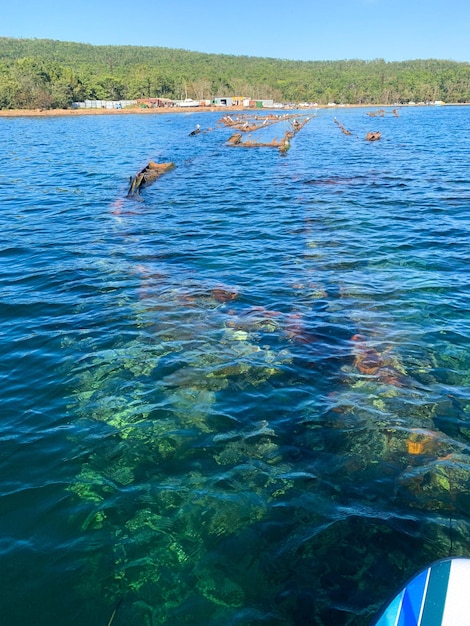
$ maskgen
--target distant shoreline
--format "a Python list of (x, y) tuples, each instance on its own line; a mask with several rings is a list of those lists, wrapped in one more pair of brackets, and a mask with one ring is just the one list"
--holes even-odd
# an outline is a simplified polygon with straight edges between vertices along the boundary
[(420, 106), (432, 107), (437, 106), (468, 106), (470, 103), (446, 103), (442, 105), (411, 105), (405, 104), (401, 105), (369, 104), (338, 105), (334, 106), (320, 105), (311, 108), (305, 107), (292, 109), (264, 108), (259, 109), (238, 107), (166, 107), (150, 108), (132, 107), (120, 109), (96, 108), (64, 109), (0, 109), (0, 117), (61, 117), (65, 116), (70, 117), (88, 115), (105, 115), (154, 114), (186, 114), (190, 113), (219, 112), (222, 116), (228, 112), (232, 113), (260, 112), (267, 111), (271, 112), (276, 111), (281, 114), (284, 111), (294, 110), (313, 111), (320, 109), (339, 110), (354, 108), (400, 108), (405, 107), (414, 108)]
[(65, 116), (70, 117), (88, 115), (114, 115), (143, 114), (183, 113), (199, 111), (213, 111), (220, 110), (220, 107), (203, 107), (191, 108), (169, 107), (148, 108), (134, 107), (119, 109), (95, 108), (59, 109), (14, 109), (8, 110), (6, 109), (0, 110), (0, 117), (52, 117), (56, 116), (61, 117)]

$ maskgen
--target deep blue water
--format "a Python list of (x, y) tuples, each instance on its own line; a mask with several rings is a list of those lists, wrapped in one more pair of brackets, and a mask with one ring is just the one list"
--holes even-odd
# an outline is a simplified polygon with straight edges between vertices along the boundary
[[(102, 625), (280, 626), (366, 624), (398, 586), (425, 563), (447, 555), (470, 555), (470, 244), (469, 107), (413, 108), (371, 119), (364, 110), (321, 110), (295, 137), (286, 157), (269, 148), (250, 149), (225, 146), (230, 130), (217, 125), (218, 113), (0, 119), (1, 386), (0, 391), (0, 615), (7, 626)], [(129, 178), (149, 161), (175, 162), (176, 168), (142, 191), (140, 199), (126, 199)], [(373, 143), (363, 140), (367, 131), (380, 129), (383, 139)], [(345, 136), (334, 122), (335, 115), (353, 135)], [(207, 132), (188, 137), (197, 122)]]

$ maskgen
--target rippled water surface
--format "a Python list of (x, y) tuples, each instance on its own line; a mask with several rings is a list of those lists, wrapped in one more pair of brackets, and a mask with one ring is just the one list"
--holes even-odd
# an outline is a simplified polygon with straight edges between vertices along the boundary
[[(395, 588), (425, 563), (444, 556), (470, 554), (470, 189), (468, 165), (469, 108), (406, 108), (374, 119), (361, 110), (320, 111), (295, 137), (286, 156), (271, 148), (245, 149), (225, 145), (231, 131), (217, 124), (218, 114), (0, 119), (1, 420), (0, 475), (1, 623), (10, 626), (66, 624), (106, 625), (279, 626), (366, 624)], [(176, 168), (142, 191), (140, 199), (127, 198), (128, 179), (149, 161), (175, 162)], [(367, 131), (381, 130), (382, 140), (373, 143), (363, 140)], [(354, 134), (346, 136), (334, 122), (334, 115)], [(188, 136), (198, 122), (204, 133)]]

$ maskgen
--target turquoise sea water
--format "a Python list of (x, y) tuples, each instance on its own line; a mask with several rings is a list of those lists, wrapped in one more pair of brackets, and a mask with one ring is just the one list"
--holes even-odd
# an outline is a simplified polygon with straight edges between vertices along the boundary
[[(280, 626), (366, 624), (403, 581), (428, 562), (447, 555), (470, 555), (470, 244), (469, 107), (418, 108), (400, 108), (399, 117), (368, 118), (365, 110), (321, 110), (296, 136), (286, 157), (273, 150), (226, 147), (231, 131), (216, 124), (221, 114), (0, 119), (0, 268), (1, 275), (0, 500), (0, 613), (5, 626), (102, 625)], [(141, 199), (126, 199), (128, 179), (149, 161), (173, 161), (177, 167), (142, 192)], [(363, 139), (368, 131), (381, 130), (382, 140), (370, 144)], [(345, 136), (334, 122), (335, 115), (353, 135)], [(188, 137), (197, 122), (206, 133)]]

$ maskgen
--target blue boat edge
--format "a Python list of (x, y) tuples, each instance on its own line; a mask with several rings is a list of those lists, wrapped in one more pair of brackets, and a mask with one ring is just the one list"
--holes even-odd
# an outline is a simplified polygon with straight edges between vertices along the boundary
[[(422, 569), (407, 581), (401, 589), (393, 595), (389, 601), (385, 602), (370, 624), (370, 626), (423, 626), (441, 624), (446, 604), (447, 593), (452, 563), (467, 561), (467, 566), (470, 573), (470, 557), (455, 556), (439, 559)], [(470, 615), (467, 615), (468, 623), (470, 623)]]

